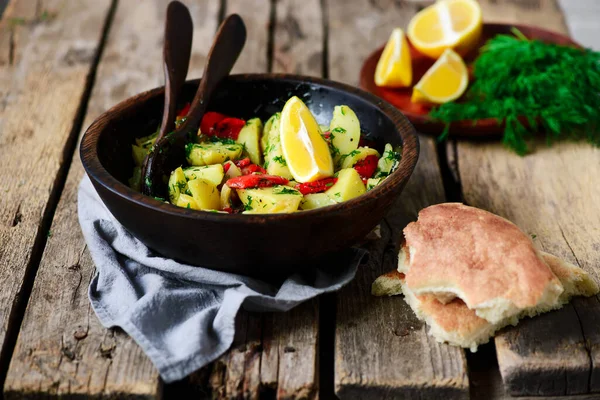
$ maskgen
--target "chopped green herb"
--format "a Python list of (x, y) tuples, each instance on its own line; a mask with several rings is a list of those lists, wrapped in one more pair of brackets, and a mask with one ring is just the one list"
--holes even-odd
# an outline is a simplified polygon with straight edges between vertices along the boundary
[(153, 187), (152, 186), (152, 182), (150, 178), (148, 177), (146, 177), (145, 180), (145, 185), (149, 188)]
[(189, 158), (191, 153), (195, 146), (195, 144), (193, 143), (187, 143), (185, 146), (185, 150), (186, 158)]
[(155, 196), (154, 199), (158, 201), (162, 201), (162, 202), (166, 201), (166, 199), (161, 197)]
[(341, 127), (337, 127), (331, 130), (331, 132), (332, 132), (344, 134), (347, 132), (346, 129), (345, 129)]
[(206, 141), (213, 143), (219, 143), (225, 145), (239, 144), (234, 140), (229, 138), (221, 138), (214, 136), (209, 136), (205, 138), (205, 142)]
[(399, 161), (401, 157), (400, 158), (400, 154), (394, 151), (389, 151), (391, 152), (386, 152), (385, 157), (386, 160), (391, 161)]
[(537, 235), (535, 234), (531, 234), (531, 236), (532, 240), (537, 238)]
[(346, 106), (341, 106), (340, 109), (341, 114), (345, 116), (345, 114), (344, 107)]
[(247, 202), (244, 206), (244, 210), (246, 211), (253, 210), (253, 207), (251, 206), (252, 202), (252, 196), (247, 196)]
[(51, 238), (53, 234), (51, 230), (48, 230), (47, 235), (48, 238)]
[(273, 162), (274, 161), (284, 166), (287, 166), (287, 163), (285, 159), (281, 155), (273, 158)]
[(333, 182), (329, 182), (325, 184), (326, 187), (330, 187), (333, 186), (334, 183)]
[(282, 188), (274, 188), (276, 189), (272, 192), (275, 194), (292, 194), (296, 195), (300, 193), (296, 190), (292, 188), (284, 186), (280, 187)]
[(186, 206), (187, 209), (191, 209), (191, 204), (189, 201)]

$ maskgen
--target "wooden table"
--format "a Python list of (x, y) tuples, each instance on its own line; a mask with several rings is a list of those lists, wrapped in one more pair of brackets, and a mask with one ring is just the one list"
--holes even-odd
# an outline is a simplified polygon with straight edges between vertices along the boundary
[[(600, 299), (576, 299), (562, 310), (522, 322), (518, 327), (506, 329), (475, 355), (432, 340), (401, 298), (373, 298), (369, 286), (378, 274), (395, 268), (397, 241), (405, 224), (415, 219), (419, 208), (446, 200), (463, 201), (507, 217), (533, 236), (542, 249), (576, 263), (600, 280), (600, 150), (583, 143), (562, 143), (551, 148), (539, 145), (534, 154), (520, 159), (496, 143), (449, 142), (438, 146), (431, 137), (421, 136), (421, 158), (408, 186), (381, 226), (381, 239), (368, 244), (371, 255), (353, 283), (336, 294), (313, 300), (286, 314), (240, 314), (234, 348), (216, 362), (179, 383), (164, 386), (151, 363), (132, 340), (119, 329), (103, 329), (90, 307), (86, 288), (95, 271), (77, 222), (76, 192), (83, 173), (76, 148), (81, 132), (103, 111), (131, 95), (162, 84), (161, 45), (166, 0), (11, 0), (3, 13), (0, 28), (0, 374), (6, 398), (55, 397), (232, 398), (327, 399), (336, 395), (342, 399), (463, 399), (496, 399), (542, 395), (578, 399), (599, 398), (600, 389)], [(406, 25), (411, 16), (432, 1), (354, 0), (187, 0), (196, 25), (190, 77), (197, 77), (218, 22), (228, 13), (239, 12), (247, 23), (249, 39), (234, 72), (288, 72), (319, 76), (356, 84), (364, 56), (385, 41), (393, 27)], [(590, 0), (481, 0), (486, 20), (536, 24), (554, 31), (575, 33), (587, 46), (600, 45), (600, 3)]]

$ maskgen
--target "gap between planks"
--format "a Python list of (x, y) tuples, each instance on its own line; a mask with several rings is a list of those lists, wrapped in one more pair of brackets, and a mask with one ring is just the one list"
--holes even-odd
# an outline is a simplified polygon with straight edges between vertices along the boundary
[[(50, 233), (50, 229), (67, 177), (78, 141), (79, 132), (81, 131), (92, 89), (94, 85), (97, 67), (101, 57), (115, 12), (118, 0), (112, 0), (109, 10), (105, 18), (96, 50), (90, 66), (81, 100), (76, 112), (71, 129), (69, 133), (63, 149), (59, 167), (50, 192), (33, 245), (30, 258), (25, 270), (23, 281), (20, 289), (11, 307), (6, 334), (0, 353), (0, 387), (3, 387), (20, 329), (39, 265)], [(0, 18), (8, 3), (7, 2), (0, 6)], [(18, 211), (15, 220), (15, 222), (18, 217)]]

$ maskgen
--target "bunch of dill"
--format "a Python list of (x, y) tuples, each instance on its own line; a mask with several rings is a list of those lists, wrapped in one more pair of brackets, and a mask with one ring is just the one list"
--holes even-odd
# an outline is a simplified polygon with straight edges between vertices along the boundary
[(462, 120), (474, 120), (493, 118), (505, 123), (503, 143), (521, 156), (528, 152), (527, 139), (531, 138), (535, 131), (544, 131), (549, 144), (558, 138), (579, 139), (584, 138), (596, 146), (600, 146), (600, 118), (600, 53), (556, 44), (547, 44), (537, 40), (528, 40), (519, 30), (513, 29), (513, 35), (498, 35), (487, 42), (474, 64), (474, 79), (463, 100), (444, 104), (432, 110), (429, 115), (437, 120), (446, 122), (446, 128), (441, 138), (447, 137), (450, 122)]

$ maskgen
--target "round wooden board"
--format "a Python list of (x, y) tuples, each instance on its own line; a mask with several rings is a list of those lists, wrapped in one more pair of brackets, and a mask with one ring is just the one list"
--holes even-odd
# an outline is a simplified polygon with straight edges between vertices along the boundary
[[(438, 135), (442, 133), (445, 127), (443, 123), (433, 121), (428, 115), (430, 107), (411, 102), (412, 87), (397, 89), (386, 88), (377, 86), (374, 81), (374, 76), (377, 63), (385, 46), (381, 46), (367, 57), (360, 71), (360, 88), (370, 92), (389, 102), (401, 111), (420, 132)], [(511, 29), (515, 27), (530, 39), (536, 39), (546, 42), (581, 47), (565, 35), (526, 25), (484, 23), (481, 40), (477, 48), (465, 57), (465, 62), (470, 66), (476, 57), (479, 49), (487, 40), (499, 34), (511, 34)], [(491, 137), (502, 136), (503, 126), (494, 119), (484, 119), (476, 122), (469, 120), (461, 121), (451, 124), (450, 134), (454, 136), (473, 137)], [(411, 46), (411, 52), (413, 72), (413, 83), (418, 82), (427, 70), (432, 66), (435, 61), (421, 54)]]

